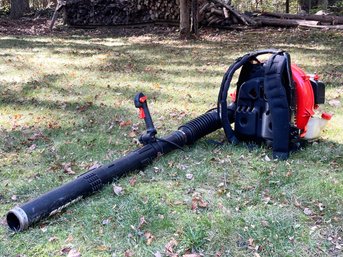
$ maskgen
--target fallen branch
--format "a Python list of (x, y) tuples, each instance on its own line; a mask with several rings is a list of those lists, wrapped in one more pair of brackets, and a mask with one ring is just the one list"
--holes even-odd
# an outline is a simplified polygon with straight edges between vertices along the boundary
[(67, 1), (61, 1), (59, 0), (57, 3), (52, 19), (50, 23), (50, 31), (52, 30), (56, 21), (58, 16), (58, 12), (65, 6), (66, 2)]

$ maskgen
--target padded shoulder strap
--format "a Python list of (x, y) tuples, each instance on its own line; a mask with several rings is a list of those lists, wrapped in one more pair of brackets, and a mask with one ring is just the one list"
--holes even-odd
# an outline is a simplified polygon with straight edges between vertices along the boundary
[(274, 54), (265, 64), (265, 80), (264, 78), (265, 91), (270, 109), (272, 121), (273, 141), (273, 158), (284, 160), (289, 157), (290, 147), (290, 107), (288, 102), (286, 88), (290, 85), (285, 85), (285, 80), (282, 79), (285, 77), (285, 72), (291, 72), (288, 69), (288, 62), (287, 55), (283, 53)]

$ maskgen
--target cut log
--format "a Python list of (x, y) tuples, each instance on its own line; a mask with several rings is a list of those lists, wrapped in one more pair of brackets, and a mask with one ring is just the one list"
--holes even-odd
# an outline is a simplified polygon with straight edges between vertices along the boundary
[(263, 26), (282, 27), (298, 27), (299, 25), (304, 26), (313, 26), (318, 25), (318, 21), (313, 21), (299, 20), (287, 19), (269, 18), (263, 17), (259, 17), (254, 20), (256, 21), (258, 25)]
[(333, 25), (342, 24), (343, 24), (343, 16), (339, 16), (321, 15), (305, 15), (287, 14), (265, 12), (261, 13), (262, 16), (266, 16), (284, 19), (290, 19), (305, 20), (309, 20), (318, 21), (324, 23), (329, 23)]

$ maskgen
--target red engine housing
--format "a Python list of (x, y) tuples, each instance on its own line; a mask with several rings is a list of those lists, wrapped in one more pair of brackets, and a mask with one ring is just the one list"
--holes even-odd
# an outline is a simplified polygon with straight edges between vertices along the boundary
[(310, 76), (308, 75), (296, 65), (292, 63), (291, 67), (292, 71), (292, 76), (295, 83), (296, 95), (296, 108), (295, 123), (297, 127), (301, 130), (301, 136), (303, 137), (307, 130), (307, 125), (309, 120), (314, 113), (315, 106), (313, 89), (310, 80)]

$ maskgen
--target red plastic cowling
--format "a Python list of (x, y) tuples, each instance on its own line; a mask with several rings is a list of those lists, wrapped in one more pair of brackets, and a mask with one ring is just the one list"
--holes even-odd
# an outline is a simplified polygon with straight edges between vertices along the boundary
[(295, 123), (297, 127), (301, 130), (301, 136), (303, 137), (307, 130), (307, 125), (309, 120), (314, 113), (314, 95), (312, 87), (308, 75), (306, 75), (304, 71), (294, 64), (291, 65), (292, 72), (292, 76), (295, 83), (296, 95), (296, 106), (297, 104), (296, 110)]

